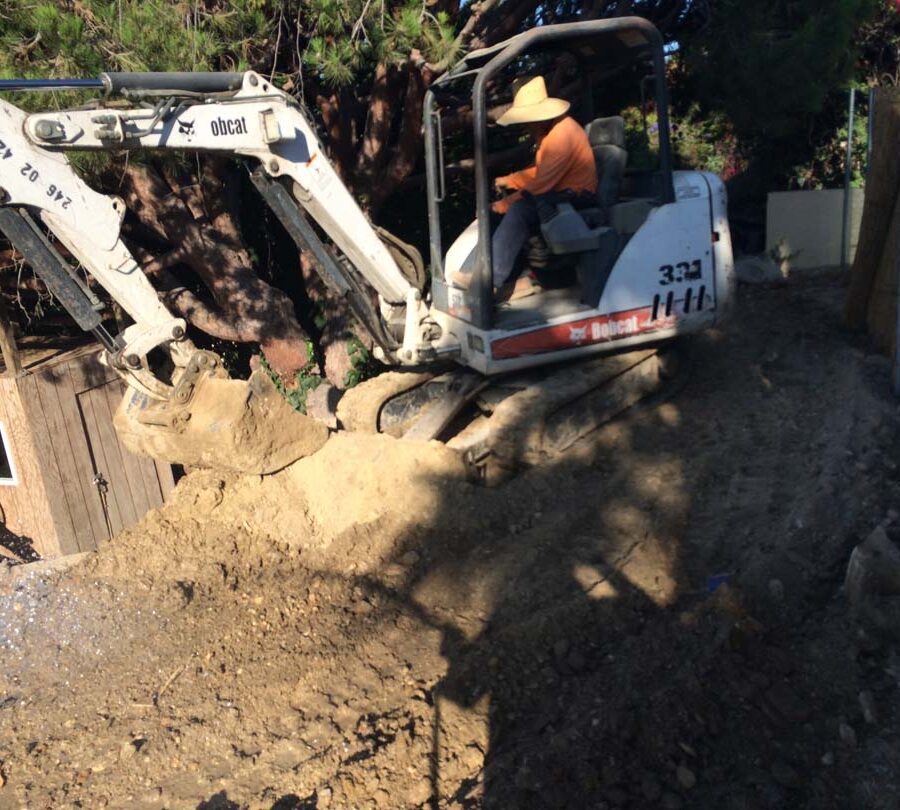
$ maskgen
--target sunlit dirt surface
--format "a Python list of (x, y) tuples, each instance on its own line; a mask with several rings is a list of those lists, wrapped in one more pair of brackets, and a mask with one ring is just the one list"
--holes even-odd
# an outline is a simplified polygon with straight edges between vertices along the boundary
[[(439, 445), (407, 445), (385, 437), (344, 436), (278, 475), (265, 478), (192, 474), (179, 485), (175, 501), (71, 570), (43, 575), (15, 569), (0, 577), (0, 807), (287, 808), (879, 808), (896, 807), (900, 766), (896, 708), (900, 668), (896, 637), (861, 632), (849, 617), (839, 590), (851, 548), (900, 506), (898, 404), (889, 395), (889, 365), (840, 328), (841, 288), (833, 278), (822, 276), (783, 287), (740, 289), (732, 328), (695, 340), (690, 381), (671, 401), (637, 409), (576, 446), (561, 460), (490, 491), (467, 484), (451, 453)], [(877, 712), (865, 721), (859, 693), (868, 692)]]

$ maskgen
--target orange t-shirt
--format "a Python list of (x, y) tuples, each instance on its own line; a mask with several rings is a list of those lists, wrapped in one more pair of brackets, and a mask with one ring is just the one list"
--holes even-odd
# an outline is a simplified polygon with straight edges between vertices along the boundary
[(585, 130), (569, 115), (556, 123), (538, 144), (535, 165), (498, 179), (503, 181), (506, 186), (518, 191), (493, 204), (493, 209), (499, 213), (505, 213), (511, 205), (519, 199), (523, 190), (535, 195), (553, 191), (564, 191), (596, 193), (598, 184), (597, 171), (594, 156)]

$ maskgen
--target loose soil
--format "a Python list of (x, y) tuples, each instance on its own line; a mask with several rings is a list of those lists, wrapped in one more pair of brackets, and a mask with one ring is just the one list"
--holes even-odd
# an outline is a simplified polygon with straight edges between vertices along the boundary
[(404, 443), (384, 436), (339, 435), (313, 456), (267, 478), (193, 473), (180, 482), (173, 501), (69, 570), (46, 573), (19, 566), (0, 576), (0, 808), (429, 808), (895, 808), (899, 787), (898, 694), (900, 649), (888, 623), (874, 630), (852, 621), (840, 589), (851, 549), (881, 523), (895, 540), (900, 494), (898, 410), (889, 393), (889, 365), (840, 328), (841, 285), (832, 277), (818, 276), (780, 288), (741, 288), (731, 328), (696, 339), (690, 381), (668, 402), (638, 408), (577, 445), (559, 460), (490, 491), (468, 483), (454, 455), (441, 445)]

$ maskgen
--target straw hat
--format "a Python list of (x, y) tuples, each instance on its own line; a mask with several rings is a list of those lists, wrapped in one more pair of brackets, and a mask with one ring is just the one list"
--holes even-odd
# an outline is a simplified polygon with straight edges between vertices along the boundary
[(515, 93), (513, 104), (496, 122), (503, 126), (550, 120), (563, 114), (570, 108), (570, 103), (565, 100), (548, 96), (544, 79), (541, 75), (525, 82)]

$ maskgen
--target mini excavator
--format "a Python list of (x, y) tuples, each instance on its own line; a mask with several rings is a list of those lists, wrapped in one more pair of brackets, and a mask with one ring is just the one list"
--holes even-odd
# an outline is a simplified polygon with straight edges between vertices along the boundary
[[(223, 153), (246, 160), (256, 189), (302, 251), (309, 251), (326, 285), (344, 300), (374, 341), (376, 358), (395, 368), (346, 392), (336, 407), (338, 426), (420, 439), (442, 438), (459, 450), (477, 477), (491, 478), (550, 457), (657, 389), (672, 372), (677, 339), (720, 323), (733, 294), (734, 274), (724, 185), (715, 174), (674, 170), (669, 130), (664, 48), (660, 33), (645, 19), (628, 17), (539, 27), (465, 56), (426, 92), (423, 123), (430, 253), (428, 271), (418, 251), (372, 225), (328, 161), (307, 110), (259, 73), (109, 73), (77, 84), (99, 89), (99, 101), (83, 108), (29, 114), (0, 99), (0, 228), (83, 329), (93, 332), (104, 348), (105, 361), (129, 386), (115, 422), (124, 445), (136, 452), (171, 462), (259, 473), (272, 472), (317, 449), (329, 436), (326, 424), (293, 411), (262, 371), (248, 381), (229, 379), (217, 354), (194, 347), (184, 322), (167, 310), (120, 236), (123, 201), (93, 191), (68, 164), (67, 151), (149, 149)], [(635, 76), (650, 68), (640, 87), (651, 85), (658, 129), (658, 165), (652, 169), (628, 169), (623, 118), (592, 116), (596, 86), (588, 86), (576, 106), (595, 154), (600, 179), (596, 207), (578, 210), (562, 203), (543, 217), (522, 258), (527, 269), (559, 281), (526, 298), (497, 303), (491, 284), (491, 191), (488, 141), (492, 111), (517, 74), (541, 71), (562, 56), (583, 77)], [(450, 222), (442, 118), (462, 103), (471, 108), (475, 218), (444, 245)], [(134, 321), (118, 335), (106, 331), (99, 313), (103, 306), (46, 235), (49, 231)], [(473, 273), (465, 290), (452, 285), (454, 270)]]

